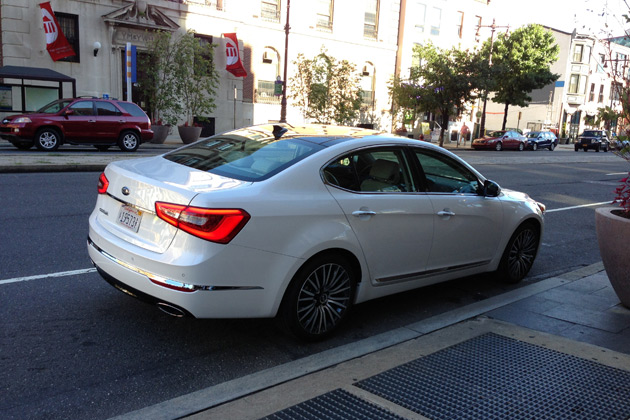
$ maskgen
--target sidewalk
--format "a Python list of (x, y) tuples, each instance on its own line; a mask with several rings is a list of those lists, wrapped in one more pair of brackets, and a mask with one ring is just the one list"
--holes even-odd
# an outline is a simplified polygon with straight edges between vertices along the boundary
[(218, 419), (343, 419), (366, 418), (372, 419), (533, 418), (627, 419), (630, 415), (630, 310), (620, 304), (609, 283), (602, 264), (598, 263), (576, 271), (528, 285), (516, 290), (383, 334), (199, 391), (119, 417), (123, 419), (164, 419), (187, 418), (193, 420)]

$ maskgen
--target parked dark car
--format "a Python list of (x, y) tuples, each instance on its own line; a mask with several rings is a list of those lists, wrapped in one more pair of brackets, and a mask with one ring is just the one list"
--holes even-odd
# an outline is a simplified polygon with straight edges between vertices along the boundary
[(477, 149), (491, 149), (499, 151), (506, 149), (513, 149), (521, 151), (527, 147), (528, 143), (527, 138), (515, 131), (497, 130), (499, 131), (492, 131), (482, 138), (475, 139), (472, 144), (472, 148)]
[(29, 149), (34, 145), (39, 149), (45, 151), (55, 151), (62, 143), (94, 145), (98, 150), (106, 150), (110, 147), (116, 145), (122, 150), (128, 152), (135, 151), (141, 143), (151, 140), (153, 136), (150, 119), (143, 110), (134, 103), (118, 100), (94, 98), (73, 98), (53, 101), (34, 113), (9, 116), (3, 119), (0, 125), (0, 137), (10, 142), (16, 147), (23, 150)]
[(532, 131), (526, 134), (528, 141), (528, 148), (535, 151), (541, 148), (546, 148), (552, 152), (558, 144), (558, 140), (557, 136), (553, 133), (548, 131)]
[(590, 149), (594, 150), (597, 152), (601, 151), (608, 152), (610, 145), (609, 138), (605, 130), (586, 130), (580, 135), (579, 135), (574, 145), (576, 153), (581, 149), (586, 152)]

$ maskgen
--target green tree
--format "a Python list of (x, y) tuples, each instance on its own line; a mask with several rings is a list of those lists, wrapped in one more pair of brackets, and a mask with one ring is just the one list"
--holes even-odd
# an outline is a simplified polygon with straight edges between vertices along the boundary
[(611, 130), (613, 123), (617, 121), (621, 114), (609, 106), (604, 106), (606, 107), (599, 108), (596, 117), (596, 123), (598, 126), (603, 122), (606, 130)]
[(176, 52), (170, 32), (156, 31), (152, 40), (148, 43), (146, 53), (138, 55), (138, 68), (143, 74), (142, 82), (138, 86), (139, 90), (147, 105), (151, 118), (154, 123), (161, 121), (168, 125), (175, 125), (182, 110), (181, 105), (178, 101), (173, 70)]
[(193, 117), (203, 120), (205, 115), (215, 110), (215, 94), (219, 79), (214, 62), (214, 45), (194, 36), (194, 32), (189, 31), (175, 40), (175, 56), (173, 69), (176, 91), (180, 99), (185, 118), (185, 124), (193, 125)]
[(327, 124), (334, 122), (338, 124), (348, 124), (357, 118), (361, 103), (360, 76), (356, 70), (356, 66), (346, 60), (339, 61), (322, 50), (318, 55), (311, 59), (307, 59), (301, 52), (294, 64), (296, 68), (296, 73), (290, 80), (290, 93), (289, 98), (301, 109), (304, 116), (317, 122)]
[(555, 42), (552, 32), (536, 24), (531, 24), (520, 28), (508, 35), (500, 34), (494, 44), (492, 52), (492, 63), (495, 86), (493, 102), (505, 104), (504, 117), (502, 129), (506, 127), (509, 105), (527, 107), (532, 99), (528, 94), (557, 80), (560, 76), (550, 71), (550, 67), (558, 58), (559, 47)]
[(390, 86), (390, 90), (395, 109), (401, 109), (406, 112), (413, 115), (414, 121), (421, 112), (431, 111), (440, 115), (442, 122), (439, 145), (443, 147), (445, 130), (451, 117), (461, 112), (465, 104), (475, 99), (477, 93), (482, 87), (484, 71), (483, 62), (479, 54), (466, 50), (462, 51), (456, 48), (445, 50), (430, 44), (414, 46), (414, 53), (419, 60), (420, 64), (411, 68), (409, 80), (403, 81), (395, 78)]

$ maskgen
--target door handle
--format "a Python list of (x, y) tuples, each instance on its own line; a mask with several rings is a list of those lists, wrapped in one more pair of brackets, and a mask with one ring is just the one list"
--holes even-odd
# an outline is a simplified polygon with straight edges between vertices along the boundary
[(372, 211), (364, 210), (358, 210), (360, 211), (355, 211), (351, 214), (356, 217), (368, 216), (372, 216), (376, 215), (376, 212)]
[(455, 216), (455, 213), (447, 210), (442, 210), (444, 211), (440, 211), (436, 214), (439, 216), (444, 216), (446, 217)]

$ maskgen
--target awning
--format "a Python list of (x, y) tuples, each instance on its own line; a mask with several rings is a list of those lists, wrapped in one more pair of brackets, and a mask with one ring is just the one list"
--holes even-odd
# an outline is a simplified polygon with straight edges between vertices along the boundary
[[(12, 66), (4, 66), (0, 68), (0, 79), (20, 79), (22, 82), (22, 89), (24, 89), (24, 80), (36, 80), (53, 82), (57, 82), (59, 85), (59, 93), (61, 97), (63, 91), (62, 86), (63, 83), (71, 83), (72, 87), (72, 97), (76, 97), (76, 79), (71, 77), (47, 68)], [(21, 112), (25, 112), (23, 108)], [(24, 107), (24, 102), (22, 108)]]

